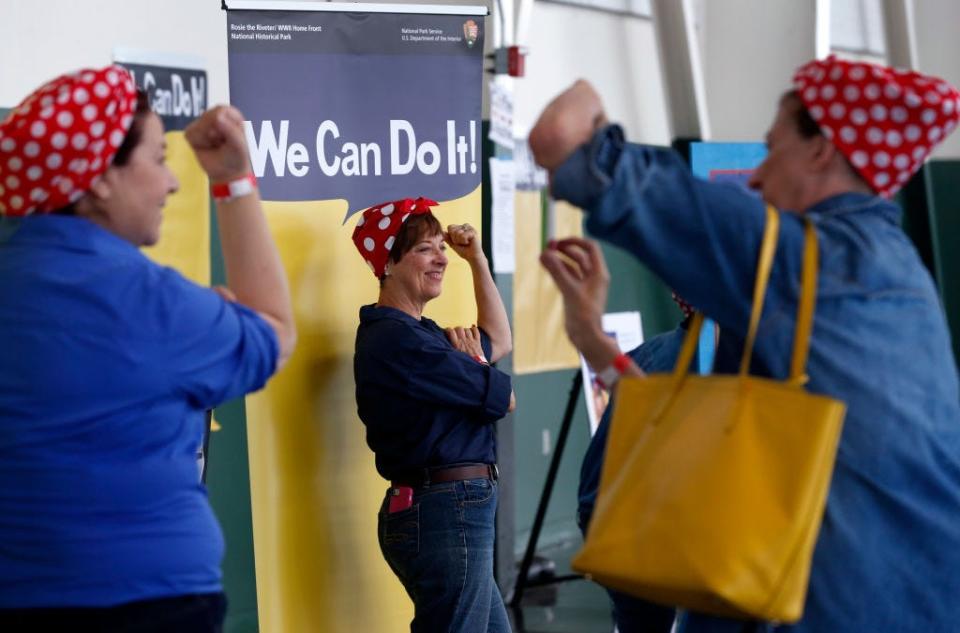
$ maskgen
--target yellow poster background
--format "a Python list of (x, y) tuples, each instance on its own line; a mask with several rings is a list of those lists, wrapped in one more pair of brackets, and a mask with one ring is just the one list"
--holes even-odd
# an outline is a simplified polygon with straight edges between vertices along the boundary
[(211, 274), (210, 247), (210, 202), (207, 176), (200, 166), (181, 131), (171, 131), (164, 134), (167, 145), (167, 163), (180, 182), (179, 191), (169, 197), (165, 206), (160, 238), (156, 245), (142, 249), (146, 255), (160, 264), (173, 267), (196, 283), (206, 286), (210, 284)]
[[(259, 393), (246, 398), (248, 442), (259, 624), (264, 633), (373, 631), (383, 633), (408, 631), (413, 612), (411, 601), (382, 558), (376, 536), (376, 512), (387, 484), (376, 472), (356, 410), (352, 364), (359, 306), (376, 301), (378, 284), (349, 239), (358, 216), (343, 224), (347, 201), (265, 202), (265, 211), (288, 276), (298, 328), (298, 347), (285, 368)], [(562, 330), (562, 304), (557, 290), (538, 262), (541, 225), (539, 192), (516, 193), (516, 271), (514, 281), (514, 369), (519, 373), (574, 367), (578, 359)], [(209, 285), (211, 279), (209, 196), (208, 181), (180, 131), (167, 132), (168, 162), (180, 181), (179, 191), (168, 198), (159, 242), (143, 252), (159, 263), (173, 267), (198, 284)], [(469, 325), (477, 320), (469, 266), (452, 253), (441, 296), (427, 306), (426, 315), (444, 325)], [(466, 222), (481, 227), (480, 187), (463, 198), (443, 203), (434, 210), (443, 225)], [(580, 235), (581, 214), (570, 206), (556, 204), (557, 236)]]
[[(514, 347), (513, 368), (515, 375), (572, 368), (579, 366), (578, 354), (564, 333), (562, 299), (553, 281), (539, 263), (539, 247), (542, 231), (541, 196), (540, 191), (517, 191), (515, 199), (515, 211), (516, 267), (513, 286), (513, 331)], [(582, 212), (566, 203), (555, 202), (556, 237), (582, 236)]]
[[(377, 542), (377, 511), (388, 484), (377, 474), (356, 409), (352, 361), (360, 305), (376, 302), (379, 285), (349, 239), (359, 214), (342, 224), (347, 208), (346, 200), (317, 202), (265, 202), (265, 212), (288, 276), (298, 331), (298, 344), (293, 356), (262, 392), (247, 397), (247, 423), (260, 631), (267, 633), (352, 632), (400, 633), (408, 630), (413, 611), (409, 598), (383, 559)], [(451, 252), (442, 295), (427, 306), (426, 315), (443, 325), (475, 324), (476, 309), (469, 266)], [(443, 225), (468, 222), (481, 227), (480, 187), (463, 198), (443, 203), (433, 211)]]

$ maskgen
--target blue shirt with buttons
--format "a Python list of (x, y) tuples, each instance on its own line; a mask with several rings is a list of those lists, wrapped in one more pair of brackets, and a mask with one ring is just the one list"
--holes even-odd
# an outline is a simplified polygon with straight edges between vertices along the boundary
[[(945, 318), (934, 283), (900, 224), (900, 209), (889, 200), (857, 192), (827, 198), (798, 214), (782, 213), (778, 246), (752, 364), (753, 373), (783, 379), (788, 373), (799, 288), (804, 217), (815, 222), (821, 254), (815, 319), (808, 364), (809, 390), (843, 400), (848, 407), (825, 514), (815, 551), (803, 620), (792, 626), (758, 625), (759, 630), (865, 633), (887, 631), (927, 633), (956, 631), (960, 620), (960, 388)], [(764, 204), (737, 187), (695, 179), (678, 153), (624, 142), (622, 130), (614, 125), (603, 128), (553, 173), (554, 195), (586, 210), (588, 231), (634, 254), (682, 296), (718, 323), (725, 335), (742, 342), (747, 329), (757, 256), (765, 222)], [(685, 633), (740, 631), (743, 623), (688, 613), (680, 628)], [(717, 351), (715, 372), (736, 372), (739, 349)]]
[(263, 386), (278, 364), (278, 343), (272, 328), (257, 314), (189, 281), (175, 271), (155, 264), (127, 241), (79, 217), (40, 215), (0, 220), (0, 502), (0, 608), (57, 607), (105, 607), (133, 601), (220, 591), (223, 538), (200, 480), (196, 458), (203, 436), (206, 409)]
[[(427, 317), (419, 319), (392, 307), (369, 305), (360, 308), (360, 324), (357, 331), (354, 367), (358, 413), (366, 428), (367, 443), (374, 452), (378, 471), (386, 479), (395, 479), (414, 470), (469, 462), (494, 464), (496, 460), (495, 422), (507, 414), (512, 390), (510, 377), (492, 366), (480, 363), (451, 345), (443, 329)], [(481, 329), (481, 344), (486, 358), (491, 356), (490, 338)]]

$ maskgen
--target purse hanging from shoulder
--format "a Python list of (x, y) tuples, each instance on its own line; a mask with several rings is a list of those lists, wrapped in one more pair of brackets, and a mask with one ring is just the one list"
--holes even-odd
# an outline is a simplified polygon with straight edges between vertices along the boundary
[(801, 288), (789, 378), (785, 382), (748, 375), (748, 371), (778, 237), (779, 214), (768, 206), (766, 227), (759, 255), (751, 317), (738, 375), (690, 376), (689, 371), (703, 316), (694, 317), (673, 372), (620, 381), (605, 456), (597, 502), (583, 549), (574, 558), (572, 567), (608, 587), (658, 603), (724, 616), (795, 623), (802, 615), (814, 547), (823, 515), (845, 411), (843, 402), (804, 391), (805, 369), (813, 320), (818, 265), (816, 231), (807, 220)]

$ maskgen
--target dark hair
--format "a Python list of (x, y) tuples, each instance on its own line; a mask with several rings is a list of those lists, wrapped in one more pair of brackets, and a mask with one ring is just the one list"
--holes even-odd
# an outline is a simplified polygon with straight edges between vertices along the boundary
[[(793, 114), (793, 118), (798, 132), (802, 138), (808, 139), (824, 135), (815, 119), (810, 114), (797, 91), (788, 91), (782, 95), (780, 102), (782, 104), (791, 101), (796, 103), (796, 107)], [(872, 187), (846, 157), (840, 152), (844, 159), (844, 162), (850, 174), (856, 179), (863, 183), (868, 189), (872, 189)]]
[[(111, 165), (122, 166), (127, 164), (133, 151), (139, 143), (141, 138), (146, 115), (151, 112), (148, 97), (145, 91), (138, 89), (136, 93), (136, 101), (131, 126), (124, 139), (113, 158)], [(75, 203), (71, 203), (51, 213), (58, 215), (76, 215)]]
[[(443, 227), (432, 213), (421, 213), (412, 215), (404, 223), (397, 234), (393, 245), (388, 256), (388, 261), (398, 263), (403, 257), (408, 252), (425, 237), (433, 237), (443, 233)], [(381, 277), (381, 285), (385, 278)]]
[(797, 91), (787, 91), (781, 98), (781, 103), (788, 101), (795, 101), (797, 105), (794, 115), (794, 119), (799, 133), (803, 138), (808, 139), (822, 134), (820, 127), (810, 114)]
[(134, 117), (128, 132), (113, 158), (112, 165), (123, 166), (127, 164), (133, 151), (139, 143), (142, 135), (143, 127), (146, 116), (151, 111), (147, 94), (145, 91), (138, 89), (136, 93), (136, 103), (134, 111)]

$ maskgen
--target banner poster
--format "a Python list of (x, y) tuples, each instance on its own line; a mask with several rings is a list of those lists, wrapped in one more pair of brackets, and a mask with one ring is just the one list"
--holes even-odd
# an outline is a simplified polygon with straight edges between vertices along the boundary
[(114, 50), (114, 61), (132, 71), (137, 87), (146, 91), (152, 111), (159, 115), (164, 125), (167, 148), (167, 163), (179, 181), (179, 190), (168, 198), (158, 244), (144, 249), (145, 254), (158, 262), (175, 268), (188, 278), (202, 285), (210, 285), (210, 204), (208, 179), (196, 161), (183, 133), (187, 125), (207, 108), (207, 74), (200, 61), (190, 57), (167, 53), (155, 53), (118, 48)]
[[(377, 539), (377, 511), (388, 484), (377, 474), (356, 409), (352, 362), (359, 307), (377, 301), (379, 285), (349, 239), (361, 211), (373, 204), (421, 195), (441, 203), (433, 211), (443, 225), (467, 222), (481, 228), (481, 97), (485, 7), (282, 3), (286, 11), (264, 10), (274, 3), (227, 2), (227, 37), (231, 103), (244, 113), (247, 138), (267, 217), (289, 279), (298, 331), (297, 351), (265, 390), (246, 399), (258, 610), (260, 631), (407, 631), (413, 606), (381, 555)], [(476, 323), (476, 308), (469, 266), (450, 251), (442, 295), (428, 304), (425, 314), (445, 327)]]
[[(764, 143), (721, 143), (699, 142), (690, 144), (691, 168), (695, 176), (714, 182), (722, 182), (741, 187), (759, 197), (759, 194), (749, 189), (748, 182), (754, 171), (765, 158), (767, 151)], [(712, 369), (718, 335), (715, 322), (705, 318), (698, 346), (698, 373), (709, 374)]]

